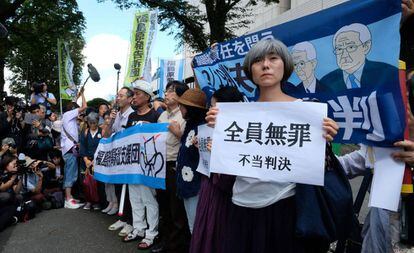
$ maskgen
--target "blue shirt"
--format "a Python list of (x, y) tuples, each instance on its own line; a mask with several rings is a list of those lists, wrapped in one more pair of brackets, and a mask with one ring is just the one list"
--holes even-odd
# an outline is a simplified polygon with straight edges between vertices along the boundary
[(97, 132), (93, 138), (89, 129), (88, 130), (86, 136), (84, 131), (80, 137), (80, 154), (82, 157), (86, 157), (93, 158), (98, 145), (100, 140), (102, 137), (102, 132), (101, 128), (98, 128)]

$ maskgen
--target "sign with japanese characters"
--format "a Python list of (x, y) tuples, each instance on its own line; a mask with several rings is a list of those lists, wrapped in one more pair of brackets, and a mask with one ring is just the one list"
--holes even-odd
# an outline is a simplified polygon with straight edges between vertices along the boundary
[(94, 175), (95, 179), (106, 183), (127, 184), (142, 184), (152, 188), (165, 189), (166, 148), (166, 137), (168, 132), (167, 123), (159, 123), (155, 124), (146, 124), (133, 126), (115, 134), (108, 138), (101, 139), (94, 156)]
[(160, 66), (159, 73), (159, 97), (164, 97), (164, 90), (168, 82), (174, 80), (183, 80), (184, 76), (184, 59), (160, 59), (159, 66)]
[(353, 0), (286, 23), (255, 32), (219, 44), (194, 58), (193, 62), (198, 83), (209, 98), (221, 85), (231, 85), (236, 87), (243, 93), (247, 100), (254, 101), (259, 93), (255, 85), (248, 79), (243, 71), (243, 63), (245, 55), (258, 41), (271, 38), (279, 39), (287, 45), (293, 60), (294, 70), (288, 81), (282, 84), (282, 88), (287, 94), (300, 98), (315, 98), (328, 104), (328, 115), (339, 124), (340, 130), (334, 141), (345, 143), (363, 143), (375, 146), (392, 146), (395, 140), (402, 139), (405, 125), (405, 112), (403, 104), (398, 73), (398, 65), (400, 42), (399, 27), (401, 12), (401, 2), (392, 0)]
[(145, 12), (138, 12), (135, 14), (132, 33), (131, 40), (130, 52), (129, 56), (127, 74), (125, 78), (125, 85), (129, 86), (132, 82), (143, 77), (145, 73), (149, 73), (150, 64), (150, 55), (153, 43), (154, 38), (157, 30), (158, 11), (147, 11)]
[(216, 125), (213, 134), (213, 143), (210, 164), (210, 172), (256, 178), (268, 181), (304, 183), (318, 185), (323, 185), (324, 175), (325, 141), (322, 128), (323, 120), (327, 113), (327, 105), (323, 103), (297, 102), (283, 102), (271, 103), (267, 102), (247, 103), (218, 103), (219, 112)]
[(211, 152), (207, 149), (207, 144), (212, 141), (213, 130), (215, 130), (213, 128), (208, 126), (206, 124), (198, 126), (198, 134), (197, 136), (198, 140), (200, 159), (199, 157), (199, 162), (197, 170), (198, 172), (209, 177), (210, 175), (210, 162)]
[(74, 64), (72, 60), (71, 61), (69, 46), (67, 43), (62, 40), (58, 39), (58, 60), (59, 74), (59, 78), (60, 100), (72, 100), (76, 99), (77, 92), (77, 88), (73, 80), (73, 74), (72, 76)]

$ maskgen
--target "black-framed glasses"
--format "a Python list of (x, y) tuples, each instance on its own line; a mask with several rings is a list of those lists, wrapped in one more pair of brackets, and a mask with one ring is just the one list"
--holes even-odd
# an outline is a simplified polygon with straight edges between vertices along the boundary
[(343, 48), (340, 48), (338, 47), (334, 49), (334, 54), (337, 55), (342, 55), (345, 49), (348, 53), (350, 53), (355, 52), (359, 46), (363, 45), (363, 42), (362, 44), (356, 45), (350, 45)]
[(300, 61), (295, 63), (294, 64), (294, 68), (296, 69), (300, 69), (298, 68), (303, 69), (305, 67), (306, 63), (311, 62), (309, 61)]

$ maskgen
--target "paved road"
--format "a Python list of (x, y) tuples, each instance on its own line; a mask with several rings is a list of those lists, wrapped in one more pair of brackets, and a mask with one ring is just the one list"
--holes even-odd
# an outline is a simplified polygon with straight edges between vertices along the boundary
[(116, 217), (80, 209), (76, 210), (63, 209), (44, 211), (40, 213), (33, 219), (26, 223), (19, 223), (18, 225), (11, 227), (0, 233), (0, 252), (5, 253), (19, 253), (26, 252), (35, 253), (39, 252), (46, 253), (86, 252), (91, 253), (96, 252), (103, 253), (108, 252), (112, 253), (121, 252), (149, 252), (147, 251), (140, 251), (136, 248), (137, 244), (136, 242), (125, 243), (121, 242), (121, 237), (117, 236), (117, 232), (108, 231), (107, 228), (110, 224), (116, 221)]
[[(76, 210), (60, 209), (55, 210), (44, 211), (37, 215), (36, 218), (26, 223), (19, 223), (18, 225), (11, 227), (0, 233), (0, 252), (7, 253), (15, 253), (28, 252), (32, 253), (41, 252), (53, 253), (80, 252), (86, 252), (91, 253), (96, 252), (103, 253), (107, 252), (111, 253), (124, 252), (146, 252), (136, 250), (137, 242), (125, 243), (121, 242), (121, 238), (117, 236), (117, 232), (110, 231), (106, 230), (109, 225), (116, 221), (116, 217), (102, 214), (98, 212), (85, 211), (81, 209)], [(354, 191), (354, 196), (359, 186), (362, 178), (358, 178), (351, 181)], [(363, 220), (367, 212), (367, 197), (359, 219)]]

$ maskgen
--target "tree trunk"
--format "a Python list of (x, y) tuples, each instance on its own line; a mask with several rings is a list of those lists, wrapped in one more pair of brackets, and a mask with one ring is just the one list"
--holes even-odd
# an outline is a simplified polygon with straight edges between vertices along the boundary
[(226, 30), (225, 32), (226, 19), (228, 14), (226, 2), (223, 0), (216, 0), (214, 1), (206, 1), (205, 6), (206, 4), (206, 9), (207, 17), (210, 28), (210, 45), (217, 42), (223, 42), (226, 38)]
[(4, 59), (0, 59), (0, 92), (3, 92), (4, 91), (5, 81), (4, 75), (5, 67), (5, 61)]

